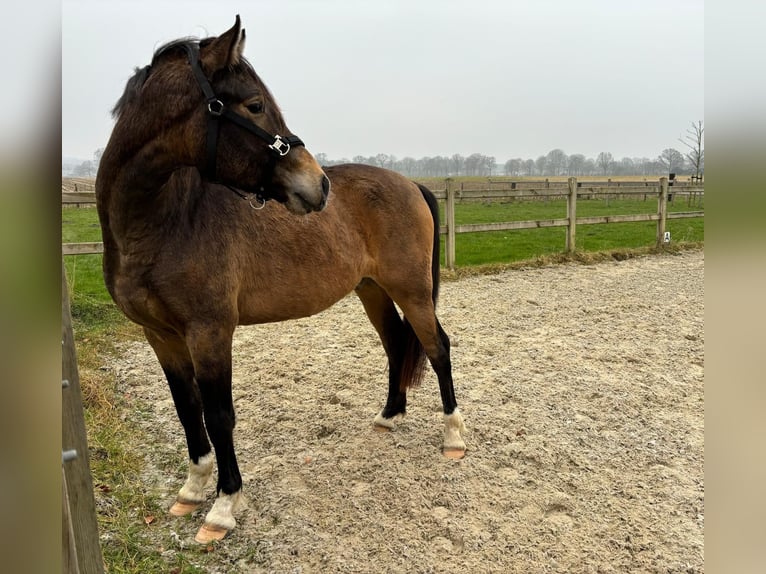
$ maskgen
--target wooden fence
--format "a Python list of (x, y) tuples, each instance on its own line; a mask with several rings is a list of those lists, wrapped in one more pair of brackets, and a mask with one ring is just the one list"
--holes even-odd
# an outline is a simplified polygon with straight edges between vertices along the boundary
[[(463, 233), (555, 227), (567, 227), (565, 251), (569, 253), (574, 252), (576, 243), (576, 230), (578, 225), (650, 221), (657, 221), (656, 245), (660, 246), (665, 241), (666, 220), (672, 219), (704, 217), (704, 210), (668, 213), (667, 208), (668, 200), (674, 196), (686, 196), (690, 206), (693, 198), (697, 202), (704, 194), (704, 187), (700, 185), (686, 185), (677, 183), (671, 187), (668, 178), (662, 177), (656, 182), (579, 182), (573, 177), (564, 182), (498, 182), (494, 188), (484, 183), (484, 189), (459, 188), (449, 177), (445, 181), (445, 189), (433, 191), (437, 198), (445, 201), (445, 221), (440, 230), (440, 234), (445, 235), (445, 264), (452, 270), (455, 266), (455, 254), (456, 234)], [(483, 200), (503, 201), (516, 200), (547, 200), (566, 197), (567, 203), (566, 216), (556, 219), (455, 225), (455, 206), (458, 201)], [(591, 199), (641, 195), (645, 199), (650, 196), (657, 196), (657, 213), (577, 217), (577, 200), (584, 197)]]
[[(657, 221), (656, 246), (663, 244), (667, 219), (704, 217), (704, 211), (699, 210), (668, 213), (667, 204), (672, 197), (686, 197), (690, 207), (704, 197), (704, 185), (676, 182), (671, 186), (667, 177), (663, 177), (656, 181), (630, 182), (578, 182), (576, 178), (569, 178), (567, 182), (531, 181), (510, 182), (506, 181), (466, 183), (458, 184), (449, 178), (445, 179), (445, 188), (434, 190), (436, 197), (445, 202), (445, 222), (440, 228), (440, 234), (445, 236), (445, 264), (452, 270), (455, 266), (455, 251), (456, 235), (462, 233), (556, 227), (568, 227), (564, 249), (570, 253), (575, 250), (577, 225), (582, 225), (650, 221)], [(461, 201), (484, 200), (498, 201), (559, 199), (563, 197), (567, 199), (567, 212), (557, 219), (455, 225), (455, 204)], [(645, 199), (657, 196), (657, 213), (577, 217), (577, 199), (617, 198), (621, 196), (641, 196)], [(64, 255), (103, 253), (103, 244), (99, 242), (63, 244), (62, 249)], [(95, 193), (87, 191), (62, 192), (63, 205), (78, 206), (95, 203)]]
[(89, 455), (73, 331), (67, 281), (64, 266), (62, 261), (62, 540), (62, 571), (68, 574), (100, 574), (104, 572), (95, 507), (95, 501), (89, 463)]

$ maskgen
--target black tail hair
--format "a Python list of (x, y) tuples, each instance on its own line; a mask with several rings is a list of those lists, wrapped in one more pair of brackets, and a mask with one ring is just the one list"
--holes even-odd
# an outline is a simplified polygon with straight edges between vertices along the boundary
[[(404, 340), (402, 344), (404, 351), (400, 373), (400, 390), (405, 393), (408, 388), (416, 387), (421, 383), (424, 376), (427, 362), (427, 357), (421, 344), (406, 316), (403, 322), (403, 334)], [(439, 213), (437, 200), (431, 191), (422, 185), (417, 184), (430, 210), (434, 225), (432, 259), (431, 265), (432, 279), (432, 297), (435, 307), (438, 299), (440, 272), (440, 252)]]

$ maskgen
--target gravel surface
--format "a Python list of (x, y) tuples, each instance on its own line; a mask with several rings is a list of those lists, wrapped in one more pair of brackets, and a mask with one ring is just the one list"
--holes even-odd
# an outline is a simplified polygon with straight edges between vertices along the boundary
[[(438, 389), (433, 372), (410, 395), (407, 416), (392, 433), (374, 433), (371, 422), (385, 400), (387, 374), (383, 350), (357, 299), (352, 295), (315, 317), (284, 323), (239, 328), (234, 347), (235, 441), (248, 504), (238, 515), (238, 527), (203, 560), (209, 572), (497, 573), (592, 572), (704, 572), (704, 252), (690, 251), (588, 265), (574, 264), (516, 270), (443, 282), (438, 314), (453, 343), (453, 363), (457, 397), (466, 422), (468, 452), (461, 462), (441, 456), (442, 423)], [(162, 373), (147, 343), (123, 343), (121, 357), (107, 365), (138, 409), (128, 415), (148, 431), (144, 447), (150, 468), (141, 480), (147, 491), (161, 494), (170, 506), (185, 477), (185, 443)], [(170, 558), (176, 549), (188, 546), (213, 500), (212, 488), (208, 504), (187, 519), (163, 517), (154, 522), (158, 549)]]

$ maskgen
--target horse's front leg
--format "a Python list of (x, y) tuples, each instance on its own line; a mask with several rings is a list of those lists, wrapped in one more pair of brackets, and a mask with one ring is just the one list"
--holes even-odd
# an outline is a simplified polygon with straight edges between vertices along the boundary
[(166, 377), (174, 402), (177, 413), (185, 433), (190, 461), (187, 480), (180, 490), (176, 500), (170, 509), (170, 513), (176, 516), (183, 516), (189, 514), (199, 508), (206, 498), (204, 490), (211, 477), (215, 462), (208, 439), (203, 420), (202, 401), (199, 390), (194, 380), (194, 367), (185, 341), (179, 336), (166, 332), (159, 333), (149, 329), (144, 329), (148, 341), (155, 351)]
[(200, 393), (207, 432), (215, 450), (218, 471), (217, 498), (195, 538), (197, 542), (203, 543), (221, 539), (237, 525), (234, 515), (240, 503), (242, 482), (236, 459), (233, 441), (233, 431), (235, 424), (235, 416), (232, 398), (232, 346), (233, 326), (229, 329), (220, 326), (212, 328), (191, 329), (186, 337), (194, 367), (196, 383)]

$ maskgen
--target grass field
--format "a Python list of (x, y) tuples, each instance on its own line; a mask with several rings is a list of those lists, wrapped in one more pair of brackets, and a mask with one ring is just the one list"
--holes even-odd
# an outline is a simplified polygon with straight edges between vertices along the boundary
[[(469, 266), (522, 261), (565, 251), (566, 227), (548, 228), (458, 234), (456, 238), (456, 262), (458, 266)], [(502, 222), (565, 218), (567, 211), (565, 198), (546, 201), (519, 201), (511, 203), (467, 202), (456, 204), (455, 224)], [(629, 250), (653, 245), (656, 237), (656, 222), (578, 225), (576, 245), (578, 251), (587, 253), (616, 250)], [(653, 198), (646, 201), (633, 199), (617, 200), (579, 200), (577, 206), (577, 217), (655, 213), (658, 205)], [(704, 220), (700, 218), (667, 220), (666, 229), (671, 232), (672, 241), (678, 243), (698, 243), (704, 241)], [(668, 203), (668, 213), (698, 210), (702, 207), (688, 207), (685, 200)], [(442, 209), (442, 222), (445, 217)]]

